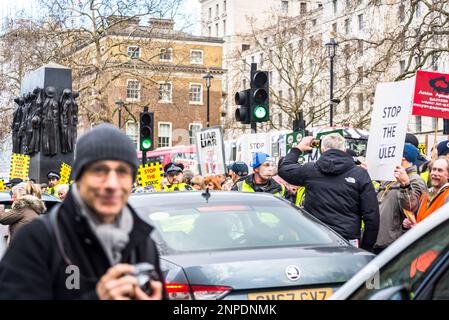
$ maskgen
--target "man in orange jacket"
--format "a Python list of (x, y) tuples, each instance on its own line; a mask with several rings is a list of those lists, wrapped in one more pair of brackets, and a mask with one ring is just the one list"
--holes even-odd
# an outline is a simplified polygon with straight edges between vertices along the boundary
[[(442, 206), (449, 202), (449, 185), (448, 181), (449, 177), (449, 160), (445, 157), (440, 157), (432, 164), (432, 168), (430, 172), (431, 186), (428, 193), (423, 193), (419, 198), (411, 192), (410, 195), (410, 199), (412, 204), (411, 208), (413, 212), (417, 212), (416, 219), (416, 223), (419, 223)], [(404, 228), (408, 229), (414, 226), (416, 224), (407, 218), (403, 223)]]

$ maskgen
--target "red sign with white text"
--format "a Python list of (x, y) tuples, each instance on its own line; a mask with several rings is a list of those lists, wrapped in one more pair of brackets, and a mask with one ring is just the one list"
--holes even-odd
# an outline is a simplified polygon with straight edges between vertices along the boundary
[(417, 71), (415, 83), (415, 87), (413, 103), (412, 115), (433, 117), (449, 119), (449, 74), (438, 73), (425, 71)]

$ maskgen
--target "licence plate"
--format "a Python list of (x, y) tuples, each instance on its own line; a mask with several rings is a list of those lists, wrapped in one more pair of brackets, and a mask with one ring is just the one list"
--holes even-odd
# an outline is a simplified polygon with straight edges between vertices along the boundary
[(332, 288), (319, 288), (317, 289), (290, 290), (286, 291), (276, 291), (270, 292), (252, 293), (248, 294), (248, 299), (251, 300), (324, 300), (329, 299), (333, 292)]

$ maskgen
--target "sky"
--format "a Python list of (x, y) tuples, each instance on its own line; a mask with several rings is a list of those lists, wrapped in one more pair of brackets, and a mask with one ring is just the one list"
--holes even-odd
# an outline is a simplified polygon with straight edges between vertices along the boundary
[[(183, 14), (175, 19), (176, 27), (179, 28), (185, 26), (186, 21), (190, 27), (187, 31), (196, 34), (200, 34), (200, 5), (199, 0), (184, 0), (179, 12)], [(3, 18), (13, 15), (18, 12), (22, 10), (31, 16), (35, 15), (39, 12), (38, 7), (38, 0), (0, 0), (0, 22), (3, 23), (4, 22)]]

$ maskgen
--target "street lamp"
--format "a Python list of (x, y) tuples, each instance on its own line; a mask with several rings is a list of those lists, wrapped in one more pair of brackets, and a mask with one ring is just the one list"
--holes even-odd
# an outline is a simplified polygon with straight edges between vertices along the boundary
[(121, 131), (121, 110), (124, 104), (124, 103), (119, 97), (119, 99), (115, 101), (116, 106), (117, 104), (118, 112), (118, 126)]
[(209, 127), (210, 125), (210, 92), (211, 80), (213, 77), (210, 73), (210, 71), (208, 71), (207, 75), (203, 76), (203, 79), (206, 79), (207, 97), (207, 114), (206, 127)]
[(336, 48), (338, 45), (333, 36), (332, 35), (329, 41), (329, 42), (325, 44), (326, 47), (328, 52), (328, 56), (330, 60), (330, 101), (329, 99), (330, 107), (330, 125), (332, 128), (333, 124), (333, 111), (334, 107), (333, 90), (333, 61), (335, 57), (336, 53)]

